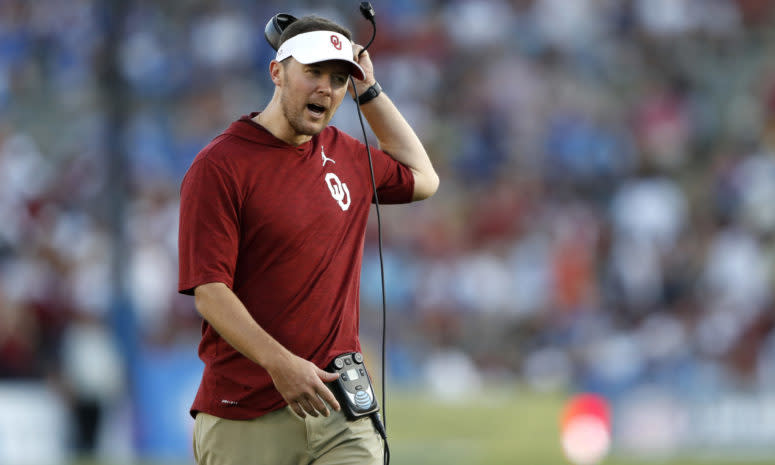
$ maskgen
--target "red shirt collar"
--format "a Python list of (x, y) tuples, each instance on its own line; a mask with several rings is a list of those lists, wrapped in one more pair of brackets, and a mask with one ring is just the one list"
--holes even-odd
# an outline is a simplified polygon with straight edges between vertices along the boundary
[(233, 122), (227, 129), (225, 133), (265, 145), (304, 151), (313, 144), (318, 135), (313, 136), (311, 140), (304, 143), (298, 146), (291, 145), (273, 135), (264, 127), (256, 122), (253, 118), (259, 114), (259, 112), (253, 112), (248, 115), (241, 116), (238, 120)]

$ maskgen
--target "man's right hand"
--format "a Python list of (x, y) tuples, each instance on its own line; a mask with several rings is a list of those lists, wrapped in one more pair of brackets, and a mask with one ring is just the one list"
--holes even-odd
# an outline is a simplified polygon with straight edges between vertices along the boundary
[(265, 366), (271, 377), (276, 388), (297, 415), (304, 419), (307, 413), (315, 417), (321, 414), (326, 417), (330, 414), (326, 403), (336, 410), (340, 411), (340, 406), (333, 394), (324, 383), (336, 380), (339, 374), (326, 372), (310, 362), (293, 354), (287, 352), (268, 367)]
[(324, 401), (338, 411), (340, 407), (334, 396), (324, 383), (336, 380), (339, 375), (323, 371), (312, 363), (293, 354), (275, 340), (254, 320), (240, 300), (226, 284), (219, 282), (214, 282), (197, 286), (195, 290), (195, 303), (198, 311), (218, 332), (227, 341), (237, 350), (254, 362), (264, 367), (269, 373), (276, 388), (284, 399), (299, 416), (304, 418), (307, 413), (316, 417), (320, 413), (327, 417), (329, 413)]

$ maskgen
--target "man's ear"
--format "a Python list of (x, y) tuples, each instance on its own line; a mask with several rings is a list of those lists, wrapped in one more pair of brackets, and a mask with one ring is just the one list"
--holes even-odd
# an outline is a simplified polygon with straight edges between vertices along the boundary
[(284, 71), (284, 66), (279, 62), (275, 60), (272, 60), (269, 66), (270, 76), (273, 82), (277, 86), (282, 86), (282, 74)]

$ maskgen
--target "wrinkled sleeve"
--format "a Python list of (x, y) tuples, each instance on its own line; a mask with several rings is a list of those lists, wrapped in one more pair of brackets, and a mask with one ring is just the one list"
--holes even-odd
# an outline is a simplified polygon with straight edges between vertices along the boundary
[(240, 198), (237, 183), (233, 176), (207, 158), (203, 158), (195, 161), (186, 174), (181, 185), (180, 221), (179, 226), (179, 275), (178, 292), (192, 296), (195, 288), (200, 285), (213, 282), (222, 282), (232, 289), (239, 245), (239, 226)]
[(371, 147), (372, 156), (379, 200), (380, 203), (389, 204), (393, 204), (408, 203), (412, 201), (414, 186), (414, 176), (412, 172), (409, 168), (393, 159), (390, 155), (378, 149)]

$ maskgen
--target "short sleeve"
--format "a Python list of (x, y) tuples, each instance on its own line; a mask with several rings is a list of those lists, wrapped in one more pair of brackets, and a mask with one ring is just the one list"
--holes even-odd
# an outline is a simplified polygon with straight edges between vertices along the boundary
[(393, 204), (408, 203), (412, 200), (414, 189), (414, 176), (412, 172), (409, 168), (395, 160), (386, 153), (378, 149), (372, 148), (375, 175), (377, 182), (377, 190), (380, 203), (387, 204)]
[(241, 202), (237, 180), (223, 169), (207, 158), (196, 159), (184, 177), (181, 187), (180, 222), (179, 227), (179, 277), (178, 292), (192, 296), (196, 286), (212, 282), (221, 282), (232, 288), (239, 244), (239, 216)]

